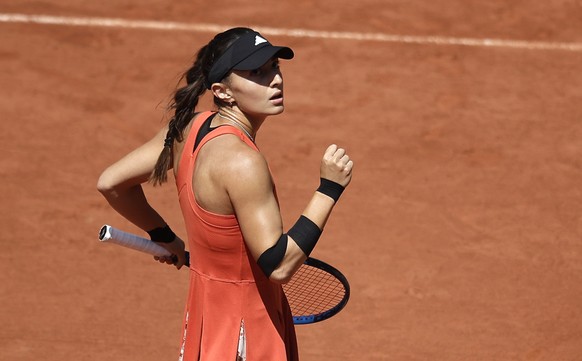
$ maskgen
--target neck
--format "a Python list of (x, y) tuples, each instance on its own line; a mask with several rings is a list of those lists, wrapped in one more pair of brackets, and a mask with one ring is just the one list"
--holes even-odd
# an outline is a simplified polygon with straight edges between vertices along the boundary
[(240, 129), (254, 142), (256, 134), (264, 119), (259, 120), (255, 120), (250, 118), (246, 116), (241, 112), (236, 109), (232, 108), (221, 108), (218, 110), (219, 120), (219, 124), (229, 124), (234, 126)]

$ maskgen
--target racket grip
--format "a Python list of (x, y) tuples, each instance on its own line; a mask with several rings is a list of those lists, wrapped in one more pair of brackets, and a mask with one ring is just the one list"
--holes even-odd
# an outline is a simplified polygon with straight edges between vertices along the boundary
[(169, 256), (170, 252), (157, 244), (149, 240), (114, 228), (108, 225), (104, 225), (99, 232), (99, 239), (103, 242), (109, 242), (156, 256)]
[[(99, 231), (99, 240), (102, 242), (114, 243), (122, 246), (155, 256), (171, 256), (170, 252), (161, 246), (150, 240), (131, 233), (125, 232), (105, 224)], [(188, 252), (186, 252), (186, 259), (185, 264), (188, 268), (190, 265), (190, 256)], [(177, 258), (174, 254), (173, 257), (174, 263), (177, 262)]]

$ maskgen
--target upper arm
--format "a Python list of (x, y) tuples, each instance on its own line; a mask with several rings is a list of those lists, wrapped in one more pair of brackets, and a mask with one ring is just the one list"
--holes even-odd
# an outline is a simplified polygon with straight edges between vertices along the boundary
[(228, 177), (225, 186), (232, 204), (247, 246), (255, 260), (267, 249), (274, 245), (284, 231), (278, 202), (274, 194), (273, 183), (267, 163), (261, 154), (247, 147), (248, 151), (240, 152), (232, 159)]
[(151, 139), (139, 147), (129, 153), (106, 169), (99, 178), (97, 187), (101, 192), (116, 189), (125, 189), (143, 183), (147, 181), (154, 168), (161, 151), (162, 151), (165, 137), (167, 130), (167, 126), (162, 129)]

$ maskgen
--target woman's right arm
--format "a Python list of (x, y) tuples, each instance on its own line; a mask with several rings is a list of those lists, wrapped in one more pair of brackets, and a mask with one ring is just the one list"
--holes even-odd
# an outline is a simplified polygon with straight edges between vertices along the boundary
[[(112, 208), (125, 218), (143, 230), (148, 231), (166, 226), (164, 219), (149, 203), (143, 191), (142, 184), (148, 181), (149, 176), (152, 172), (163, 145), (167, 127), (158, 132), (153, 138), (108, 167), (99, 177), (97, 188), (106, 199)], [(185, 246), (183, 241), (178, 237), (170, 243), (158, 243), (178, 257), (177, 267), (180, 268), (184, 263), (185, 259), (184, 250)], [(171, 263), (173, 259), (164, 256), (160, 261)]]

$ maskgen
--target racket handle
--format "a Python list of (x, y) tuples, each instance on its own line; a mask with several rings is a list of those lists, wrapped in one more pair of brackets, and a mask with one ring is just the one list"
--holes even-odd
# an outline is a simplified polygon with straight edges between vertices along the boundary
[[(105, 224), (100, 230), (99, 235), (99, 240), (102, 242), (114, 243), (122, 246), (155, 256), (171, 256), (170, 252), (161, 246), (150, 240), (115, 228)], [(189, 267), (189, 253), (186, 251), (186, 261), (185, 265)], [(173, 258), (175, 263), (178, 260), (174, 254)]]

